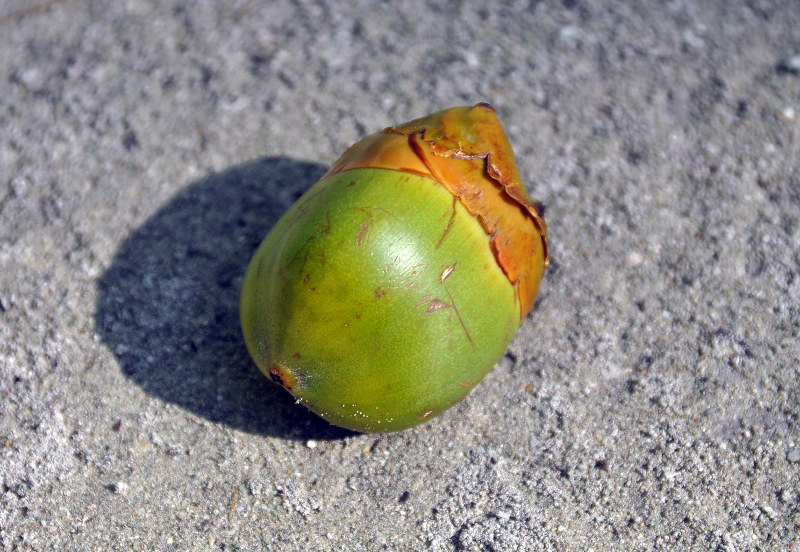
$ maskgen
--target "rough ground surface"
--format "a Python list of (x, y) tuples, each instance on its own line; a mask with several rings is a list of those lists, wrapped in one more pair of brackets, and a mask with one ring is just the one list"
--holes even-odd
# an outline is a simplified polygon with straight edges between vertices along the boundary
[[(795, 0), (428, 2), (103, 1), (0, 2), (0, 548), (7, 550), (643, 550), (783, 551), (800, 546), (800, 3)], [(553, 259), (538, 302), (497, 367), (462, 403), (431, 423), (394, 435), (361, 435), (335, 430), (306, 412), (256, 370), (246, 356), (237, 325), (237, 291), (249, 256), (274, 221), (352, 142), (372, 131), (452, 105), (491, 102), (504, 122), (531, 195), (546, 202)]]

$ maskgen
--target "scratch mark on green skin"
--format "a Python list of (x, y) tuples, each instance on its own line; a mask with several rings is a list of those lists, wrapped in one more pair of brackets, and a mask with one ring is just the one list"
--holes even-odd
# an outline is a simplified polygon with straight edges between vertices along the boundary
[(434, 249), (439, 249), (439, 248), (450, 231), (454, 223), (456, 215), (456, 207), (458, 199), (456, 196), (454, 196), (449, 219), (447, 224), (441, 237), (437, 243)]
[(458, 263), (457, 264), (457, 260), (453, 265), (446, 267), (443, 271), (440, 277), (440, 282), (444, 282), (452, 273), (455, 269)]
[(429, 302), (426, 314), (430, 315), (443, 308), (448, 308), (452, 306), (439, 299), (433, 299)]
[(396, 220), (400, 220), (395, 215), (386, 209), (379, 206), (372, 206), (370, 207), (359, 207), (358, 210), (366, 213), (367, 217), (361, 225), (359, 231), (356, 241), (356, 246), (361, 246), (368, 240), (370, 231), (376, 219), (372, 213), (372, 211), (379, 211), (385, 213)]
[(369, 207), (358, 207), (357, 209), (363, 212), (369, 213), (371, 211), (380, 211), (390, 216), (396, 220), (399, 220), (398, 217), (388, 210), (379, 206), (371, 206)]
[(367, 241), (369, 234), (370, 229), (375, 220), (372, 214), (368, 213), (367, 216), (360, 226), (359, 232), (356, 239), (356, 247), (363, 245)]
[(474, 343), (471, 336), (469, 331), (461, 315), (449, 290), (444, 282), (442, 282), (444, 286), (450, 300), (450, 305), (454, 310), (459, 320), (469, 342), (474, 348)]

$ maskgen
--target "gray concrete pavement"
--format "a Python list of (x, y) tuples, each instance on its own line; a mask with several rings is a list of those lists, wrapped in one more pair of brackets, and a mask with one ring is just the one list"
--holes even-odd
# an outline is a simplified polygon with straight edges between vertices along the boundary
[[(7, 550), (693, 550), (790, 550), (800, 544), (800, 8), (796, 1), (620, 2), (601, 0), (498, 2), (311, 2), (88, 0), (44, 2), (0, 1), (0, 547)], [(490, 101), (504, 122), (530, 195), (546, 204), (553, 260), (536, 305), (497, 367), (462, 403), (428, 424), (397, 434), (362, 435), (331, 428), (258, 373), (247, 357), (237, 325), (238, 287), (251, 252), (276, 219), (353, 142), (366, 134), (444, 107)]]

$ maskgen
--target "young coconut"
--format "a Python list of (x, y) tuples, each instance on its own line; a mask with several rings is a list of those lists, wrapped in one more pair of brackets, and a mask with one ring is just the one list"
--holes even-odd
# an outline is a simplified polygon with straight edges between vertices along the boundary
[(241, 324), (249, 352), (259, 368), (311, 410), (333, 424), (361, 432), (397, 431), (428, 421), (461, 399), (483, 378), (505, 351), (521, 320), (532, 308), (548, 257), (545, 222), (538, 204), (529, 200), (516, 169), (513, 153), (493, 108), (484, 102), (471, 107), (455, 107), (373, 134), (351, 147), (280, 219), (262, 242), (247, 268), (241, 296)]

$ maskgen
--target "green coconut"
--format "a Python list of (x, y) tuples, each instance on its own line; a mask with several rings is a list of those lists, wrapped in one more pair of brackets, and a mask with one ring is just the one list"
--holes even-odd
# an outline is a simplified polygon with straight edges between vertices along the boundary
[[(496, 115), (485, 103), (471, 108), (456, 108), (371, 136), (350, 149), (336, 165), (289, 209), (263, 240), (246, 270), (241, 297), (241, 323), (247, 348), (258, 367), (313, 412), (335, 425), (364, 433), (403, 430), (431, 419), (465, 396), (499, 360), (533, 301), (547, 260), (546, 231), (538, 205), (528, 200), (511, 159), (512, 175), (492, 158), (509, 152), (490, 150), (474, 138), (476, 125), (462, 122)], [(414, 141), (425, 143), (426, 132), (436, 126), (440, 145), (459, 126), (472, 131), (469, 143), (461, 143), (456, 157), (439, 154), (432, 145), (428, 153), (454, 163), (452, 171), (466, 175), (455, 184), (442, 182), (451, 175), (415, 151)], [(442, 123), (433, 118), (454, 112), (460, 120)], [(469, 194), (492, 198), (485, 205), (465, 197)], [(481, 180), (480, 186), (464, 185), (472, 178)]]

